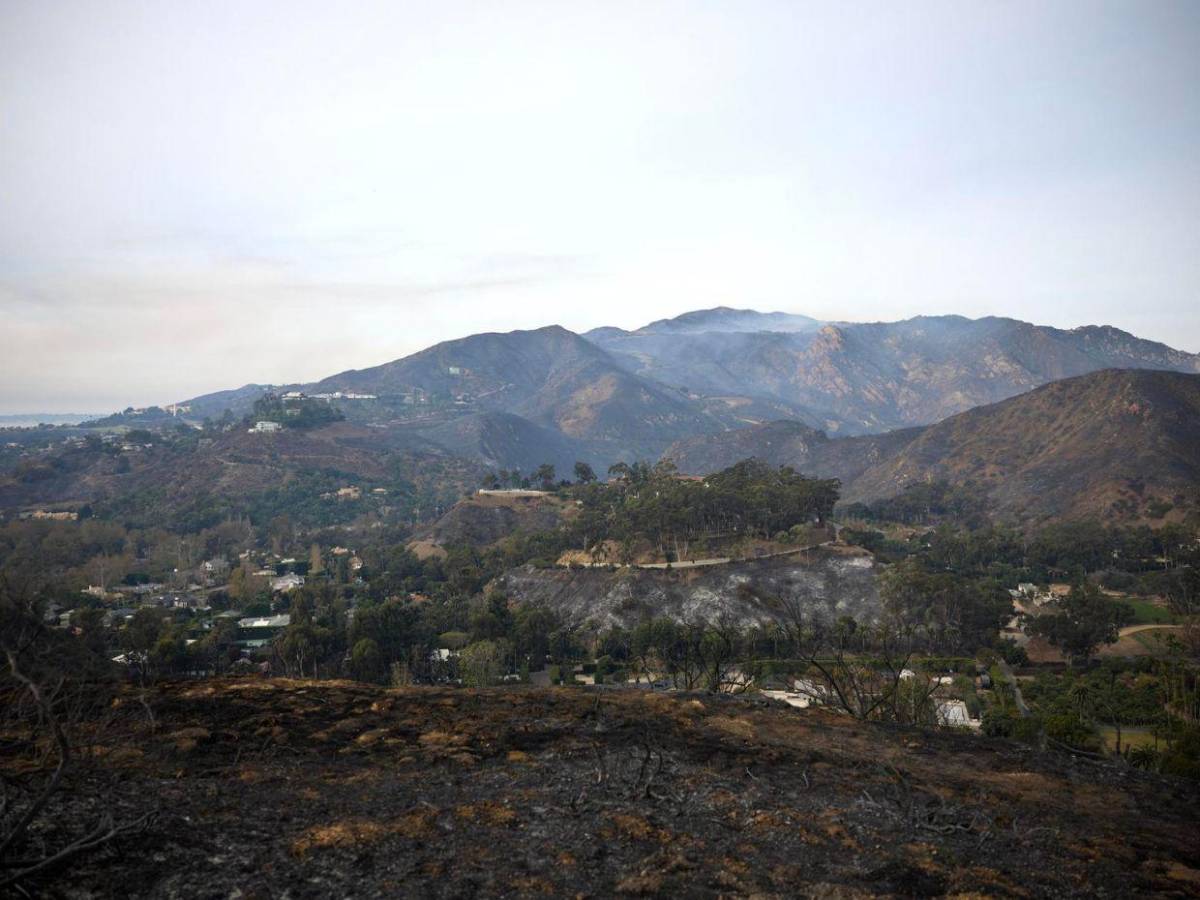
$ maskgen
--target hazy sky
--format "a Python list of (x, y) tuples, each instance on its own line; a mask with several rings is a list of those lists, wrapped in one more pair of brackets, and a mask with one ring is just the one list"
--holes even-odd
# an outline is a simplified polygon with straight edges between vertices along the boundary
[(850, 320), (894, 319), (921, 313), (1001, 314), (1057, 326), (1104, 323), (1200, 352), (1200, 2), (1178, 2), (722, 2), (368, 3), (0, 0), (0, 411), (97, 411), (176, 399), (252, 381), (300, 381), (400, 357), (444, 338), (558, 323), (579, 331), (603, 323), (630, 327), (690, 309), (724, 304)]

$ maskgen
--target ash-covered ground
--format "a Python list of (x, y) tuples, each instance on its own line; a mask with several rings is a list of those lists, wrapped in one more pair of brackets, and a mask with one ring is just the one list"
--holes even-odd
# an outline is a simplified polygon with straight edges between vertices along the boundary
[[(863, 724), (829, 713), (728, 696), (665, 695), (632, 690), (379, 688), (344, 682), (221, 680), (166, 684), (151, 690), (146, 709), (131, 689), (121, 701), (122, 716), (96, 735), (93, 760), (70, 778), (35, 837), (51, 845), (90, 826), (104, 805), (120, 823), (153, 812), (149, 826), (24, 886), (30, 896), (183, 898), (652, 896), (671, 897), (796, 897), (927, 896), (1068, 897), (1195, 896), (1200, 890), (1200, 792), (1196, 785), (969, 734), (910, 730)], [(5, 750), (0, 762), (7, 776), (17, 778), (28, 762)]]

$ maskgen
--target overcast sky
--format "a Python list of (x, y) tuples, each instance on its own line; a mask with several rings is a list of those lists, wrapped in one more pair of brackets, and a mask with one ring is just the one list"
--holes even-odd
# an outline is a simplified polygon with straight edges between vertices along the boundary
[(177, 399), (245, 383), (299, 381), (391, 360), (450, 337), (559, 323), (578, 331), (605, 323), (631, 328), (657, 318), (721, 304), (847, 320), (889, 320), (922, 313), (999, 314), (1063, 327), (1106, 322), (1189, 351), (1200, 351), (1200, 2), (1176, 2), (689, 2), (426, 3), (0, 0), (0, 411), (98, 411)]

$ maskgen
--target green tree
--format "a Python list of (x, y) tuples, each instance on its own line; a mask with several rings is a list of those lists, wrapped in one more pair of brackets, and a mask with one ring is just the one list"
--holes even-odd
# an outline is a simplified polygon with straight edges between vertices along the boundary
[(459, 659), (459, 671), (465, 685), (469, 687), (483, 687), (496, 683), (502, 673), (503, 654), (497, 643), (492, 641), (479, 641), (468, 646), (461, 653)]
[(356, 679), (366, 681), (376, 681), (380, 679), (384, 671), (383, 658), (379, 645), (371, 638), (362, 638), (354, 644), (351, 654), (350, 664), (352, 673)]
[(1069, 594), (1057, 601), (1055, 611), (1032, 617), (1028, 629), (1031, 634), (1042, 636), (1065, 654), (1073, 665), (1077, 660), (1086, 665), (1101, 643), (1113, 644), (1117, 641), (1120, 628), (1133, 620), (1134, 612), (1129, 604), (1113, 600), (1102, 593), (1098, 587), (1086, 580), (1081, 580), (1073, 585)]

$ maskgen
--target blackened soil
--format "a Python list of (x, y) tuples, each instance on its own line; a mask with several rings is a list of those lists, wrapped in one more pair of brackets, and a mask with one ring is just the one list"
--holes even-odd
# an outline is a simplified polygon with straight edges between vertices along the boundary
[[(820, 712), (737, 698), (576, 689), (383, 689), (343, 682), (224, 680), (160, 685), (147, 698), (154, 723), (132, 691), (122, 702), (126, 716), (100, 734), (92, 762), (79, 768), (35, 835), (49, 846), (87, 828), (105, 808), (121, 823), (153, 811), (150, 826), (24, 885), (30, 895), (62, 897), (297, 898), (307, 897), (740, 896), (1196, 896), (1200, 890), (1200, 794), (1195, 785), (965, 734), (887, 729)], [(0, 765), (15, 773), (23, 761), (0, 756)]]

